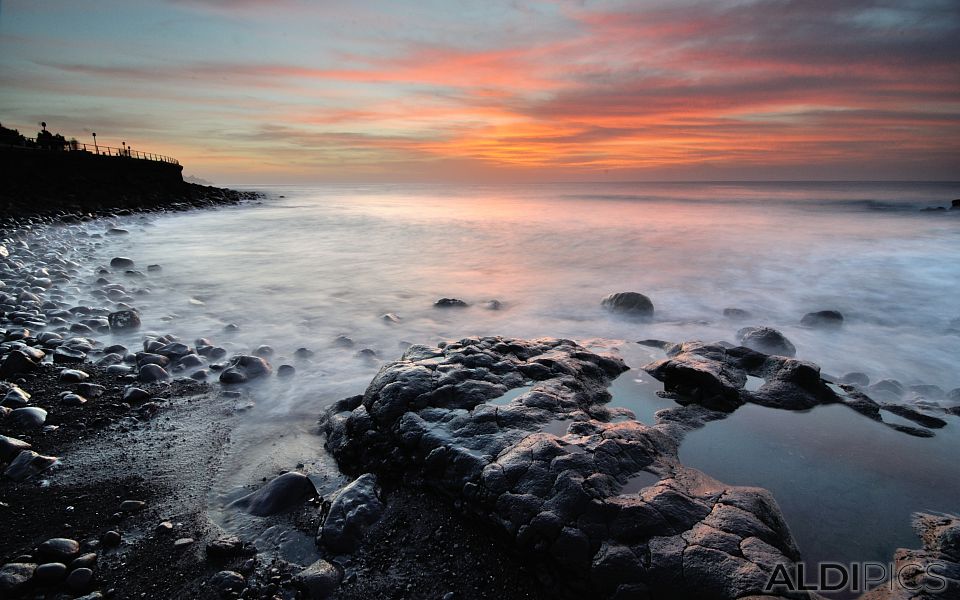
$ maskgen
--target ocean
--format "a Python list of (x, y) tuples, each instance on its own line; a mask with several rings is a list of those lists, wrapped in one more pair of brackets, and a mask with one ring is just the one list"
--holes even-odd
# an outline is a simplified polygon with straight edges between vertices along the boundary
[[(249, 388), (250, 416), (232, 436), (230, 451), (210, 507), (230, 527), (245, 527), (219, 508), (269, 471), (304, 463), (322, 492), (342, 482), (316, 434), (316, 418), (328, 403), (361, 392), (383, 362), (397, 358), (406, 344), (437, 342), (479, 335), (616, 340), (631, 369), (614, 384), (614, 403), (632, 408), (643, 422), (672, 401), (655, 396), (658, 384), (638, 368), (652, 356), (633, 342), (640, 339), (734, 341), (738, 328), (766, 324), (781, 331), (796, 345), (798, 358), (818, 363), (827, 375), (863, 372), (873, 381), (896, 379), (905, 385), (934, 385), (948, 391), (960, 386), (960, 211), (924, 211), (960, 197), (960, 183), (596, 183), (517, 185), (362, 185), (260, 186), (263, 202), (224, 209), (117, 219), (132, 235), (103, 238), (95, 249), (94, 264), (121, 255), (163, 267), (142, 282), (150, 293), (138, 299), (146, 330), (179, 335), (189, 342), (202, 335), (235, 352), (269, 344), (277, 352), (270, 362), (296, 365), (297, 376)], [(911, 438), (835, 405), (797, 414), (747, 405), (727, 419), (690, 434), (679, 451), (682, 460), (725, 482), (766, 487), (777, 497), (807, 561), (889, 560), (897, 546), (918, 546), (908, 519), (913, 510), (960, 510), (959, 420), (955, 418), (932, 439)], [(600, 307), (601, 298), (616, 291), (638, 291), (653, 299), (654, 322), (641, 323), (615, 318)], [(804, 313), (828, 309), (842, 312), (845, 326), (835, 331), (808, 329), (799, 324)], [(304, 560), (313, 544), (294, 539), (287, 552)], [(443, 297), (463, 299), (467, 308), (435, 309), (434, 302)], [(749, 311), (750, 318), (735, 321), (722, 315), (729, 306)], [(301, 346), (316, 352), (310, 361), (297, 361), (292, 354)]]

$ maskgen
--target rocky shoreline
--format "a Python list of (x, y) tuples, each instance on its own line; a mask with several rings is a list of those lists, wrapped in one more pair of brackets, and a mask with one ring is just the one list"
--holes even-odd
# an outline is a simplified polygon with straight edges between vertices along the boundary
[[(685, 435), (750, 403), (791, 411), (838, 403), (907, 435), (930, 438), (959, 412), (931, 401), (914, 407), (895, 401), (908, 391), (897, 382), (824, 375), (814, 363), (794, 359), (794, 346), (775, 329), (742, 328), (735, 343), (640, 341), (665, 351), (665, 357), (643, 366), (678, 405), (658, 412), (654, 423), (642, 424), (626, 409), (609, 407), (608, 385), (629, 367), (614, 352), (564, 339), (467, 338), (437, 346), (411, 345), (399, 360), (384, 364), (363, 395), (342, 399), (320, 417), (319, 430), (342, 472), (356, 479), (333, 493), (321, 494), (298, 464), (255, 486), (225, 508), (314, 538), (321, 558), (306, 566), (288, 562), (226, 532), (207, 515), (212, 483), (233, 430), (248, 408), (247, 385), (296, 372), (292, 365), (270, 365), (271, 347), (234, 353), (206, 338), (188, 342), (160, 332), (139, 332), (138, 282), (148, 275), (132, 259), (116, 257), (105, 266), (78, 263), (74, 241), (34, 233), (53, 223), (103, 225), (91, 240), (127, 233), (114, 219), (128, 210), (76, 208), (3, 221), (0, 259), (0, 530), (0, 598), (426, 598), (459, 599), (584, 597), (625, 598), (811, 598), (815, 593), (768, 589), (766, 584), (778, 564), (794, 565), (802, 558), (773, 495), (761, 488), (728, 485), (681, 463), (677, 451)], [(915, 522), (925, 550), (898, 552), (898, 563), (945, 563), (952, 593), (960, 589), (960, 522), (953, 516), (918, 515)], [(653, 318), (654, 305), (642, 294), (627, 292), (609, 295), (601, 304), (617, 314), (642, 321)], [(159, 210), (181, 210), (250, 201), (251, 193), (195, 190), (196, 194)], [(833, 310), (804, 315), (804, 326), (839, 328), (844, 318)], [(910, 597), (902, 587), (872, 591), (870, 599)], [(72, 290), (81, 282), (92, 287), (96, 301), (85, 305)], [(105, 334), (122, 337), (124, 344), (102, 342)], [(884, 412), (913, 424), (885, 421)], [(749, 377), (763, 382), (748, 390)], [(452, 298), (437, 305), (460, 306)]]

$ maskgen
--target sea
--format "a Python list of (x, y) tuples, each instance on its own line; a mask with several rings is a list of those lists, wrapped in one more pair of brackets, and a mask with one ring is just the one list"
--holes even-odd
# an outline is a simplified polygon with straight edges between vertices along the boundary
[[(862, 371), (873, 381), (893, 378), (905, 385), (934, 385), (947, 392), (960, 386), (960, 210), (934, 210), (960, 197), (960, 183), (874, 182), (717, 182), (713, 183), (576, 183), (501, 185), (284, 185), (240, 186), (264, 193), (262, 201), (214, 210), (118, 218), (131, 235), (104, 237), (91, 260), (102, 265), (122, 254), (139, 265), (160, 264), (143, 283), (150, 293), (138, 299), (146, 331), (176, 334), (188, 342), (204, 336), (236, 353), (268, 344), (276, 351), (270, 362), (296, 366), (296, 377), (250, 387), (245, 421), (232, 435), (228, 458), (209, 504), (229, 527), (231, 518), (224, 505), (265, 476), (302, 463), (323, 492), (344, 482), (317, 435), (317, 417), (330, 402), (362, 392), (381, 365), (399, 357), (404, 347), (485, 335), (613, 340), (631, 369), (613, 384), (613, 404), (632, 408), (640, 421), (651, 423), (654, 411), (673, 404), (655, 393), (662, 388), (639, 367), (657, 357), (637, 339), (730, 341), (743, 326), (766, 325), (780, 330), (797, 346), (797, 358), (817, 363), (829, 377)], [(914, 510), (960, 512), (960, 418), (954, 417), (932, 438), (912, 438), (838, 405), (793, 412), (748, 405), (728, 417), (689, 434), (680, 447), (681, 460), (724, 482), (765, 487), (776, 497), (807, 562), (890, 561), (896, 548), (920, 545), (910, 526)], [(618, 291), (640, 291), (653, 301), (656, 318), (647, 324), (620, 319), (600, 307), (603, 296)], [(835, 309), (845, 316), (842, 329), (826, 331), (801, 327), (803, 314)], [(288, 543), (289, 558), (307, 560), (311, 543)], [(439, 298), (458, 298), (470, 306), (444, 309), (433, 307)], [(949, 407), (960, 400), (931, 392), (924, 399)], [(724, 317), (725, 307), (749, 311), (744, 321)], [(308, 361), (293, 356), (301, 346), (316, 352)], [(264, 532), (263, 544), (283, 534)], [(901, 402), (921, 399), (910, 393)]]

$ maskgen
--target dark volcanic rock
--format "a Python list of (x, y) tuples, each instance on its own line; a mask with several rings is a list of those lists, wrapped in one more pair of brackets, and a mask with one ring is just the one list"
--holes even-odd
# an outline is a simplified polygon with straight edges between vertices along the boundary
[(115, 330), (125, 330), (136, 329), (140, 327), (141, 321), (139, 313), (133, 310), (120, 310), (122, 311), (113, 312), (108, 315), (108, 320), (110, 329)]
[(775, 329), (768, 327), (747, 327), (739, 330), (736, 335), (737, 340), (745, 347), (764, 353), (792, 357), (796, 355), (796, 348), (783, 334)]
[(13, 375), (31, 371), (36, 368), (39, 361), (35, 361), (24, 350), (13, 350), (7, 354), (0, 366), (0, 378), (7, 378)]
[(170, 377), (168, 372), (161, 366), (154, 364), (145, 364), (140, 367), (138, 373), (138, 379), (140, 382), (147, 383), (164, 380)]
[(266, 516), (285, 512), (298, 506), (309, 499), (317, 496), (317, 492), (313, 484), (307, 476), (297, 472), (289, 472), (275, 478), (255, 492), (233, 502), (230, 506), (242, 509), (255, 516)]
[(235, 384), (242, 383), (271, 374), (272, 370), (270, 363), (260, 357), (247, 355), (238, 355), (232, 359), (226, 369), (223, 370), (219, 378), (220, 382), (226, 384)]
[[(618, 357), (594, 353), (568, 340), (524, 340), (492, 338), (467, 338), (438, 349), (412, 345), (400, 360), (384, 365), (363, 396), (344, 399), (331, 407), (321, 421), (328, 448), (346, 473), (374, 472), (380, 477), (415, 482), (477, 516), (510, 540), (521, 554), (545, 566), (558, 587), (585, 597), (631, 597), (639, 589), (651, 597), (694, 598), (709, 590), (711, 598), (738, 598), (760, 593), (775, 563), (797, 561), (797, 550), (773, 498), (765, 490), (725, 485), (679, 463), (676, 440), (661, 429), (630, 420), (611, 422), (606, 385), (627, 368)], [(534, 387), (507, 404), (494, 403), (507, 389), (528, 384), (528, 372), (538, 375)], [(740, 360), (764, 362), (768, 357), (752, 353)], [(735, 387), (741, 376), (733, 374), (729, 383)]]
[(211, 578), (211, 585), (222, 598), (238, 597), (237, 595), (246, 585), (246, 580), (242, 575), (234, 571), (225, 570), (217, 573)]
[(699, 404), (707, 408), (729, 412), (742, 405), (741, 391), (746, 383), (746, 372), (735, 363), (727, 360), (727, 349), (718, 345), (705, 344), (701, 342), (687, 342), (668, 351), (668, 358), (646, 365), (643, 369), (664, 383), (665, 391), (679, 394), (682, 402), (687, 401)]
[(25, 441), (3, 435), (0, 435), (0, 461), (7, 462), (13, 459), (23, 451), (31, 449), (31, 444)]
[(47, 416), (47, 411), (39, 407), (31, 406), (13, 409), (7, 418), (7, 421), (19, 427), (26, 429), (34, 429), (39, 428), (45, 423)]
[(750, 312), (743, 309), (730, 307), (723, 310), (723, 316), (733, 320), (743, 320), (751, 317), (752, 316)]
[(825, 310), (808, 313), (803, 316), (800, 323), (802, 326), (823, 329), (836, 329), (842, 326), (844, 319), (843, 315), (839, 311), (831, 310)]
[(953, 515), (936, 515), (916, 512), (913, 516), (914, 529), (922, 541), (923, 548), (919, 550), (897, 549), (893, 561), (893, 571), (900, 575), (892, 578), (892, 583), (879, 586), (861, 596), (860, 600), (941, 600), (960, 597), (960, 517)]
[(339, 585), (342, 578), (342, 573), (338, 567), (326, 561), (321, 559), (305, 568), (293, 578), (293, 584), (304, 593), (309, 600), (324, 600), (332, 596)]
[(335, 553), (348, 553), (354, 550), (360, 543), (366, 530), (377, 521), (383, 512), (383, 505), (378, 496), (377, 477), (372, 474), (364, 474), (338, 492), (331, 505), (327, 516), (319, 533), (319, 541)]
[(647, 319), (652, 317), (654, 313), (654, 307), (652, 301), (645, 295), (635, 292), (622, 292), (610, 294), (602, 299), (601, 305), (611, 311), (620, 314)]
[(228, 536), (219, 538), (208, 543), (206, 549), (208, 556), (221, 559), (232, 558), (240, 556), (252, 555), (256, 553), (256, 549), (250, 544), (245, 543), (236, 536)]
[(57, 460), (55, 457), (41, 455), (31, 450), (23, 450), (16, 457), (7, 467), (3, 472), (4, 476), (15, 481), (23, 481), (39, 474), (55, 464)]
[(80, 546), (78, 542), (74, 540), (66, 538), (52, 538), (41, 543), (38, 547), (38, 553), (40, 556), (50, 560), (64, 562), (68, 561), (77, 556), (80, 550)]
[(133, 267), (135, 263), (132, 259), (125, 257), (115, 257), (110, 261), (110, 266), (115, 269), (128, 269)]
[(434, 306), (438, 308), (461, 308), (469, 306), (465, 301), (459, 299), (453, 298), (441, 298), (434, 303)]
[(8, 563), (0, 567), (0, 592), (5, 598), (8, 595), (12, 597), (22, 592), (28, 587), (36, 569), (37, 565), (33, 563)]

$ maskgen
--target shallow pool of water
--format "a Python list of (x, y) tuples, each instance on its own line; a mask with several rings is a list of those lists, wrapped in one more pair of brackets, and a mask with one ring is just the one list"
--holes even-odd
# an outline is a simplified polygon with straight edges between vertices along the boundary
[(727, 483), (765, 487), (774, 494), (807, 562), (890, 561), (897, 547), (919, 547), (919, 541), (911, 529), (911, 513), (920, 510), (954, 512), (960, 511), (960, 432), (955, 418), (933, 438), (919, 438), (906, 435), (873, 421), (842, 405), (821, 406), (805, 412), (785, 411), (747, 404), (724, 420), (709, 423), (706, 427), (689, 433), (680, 448), (681, 461)]

